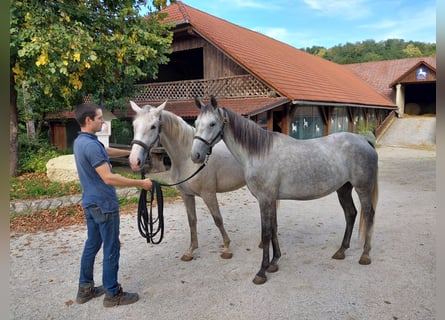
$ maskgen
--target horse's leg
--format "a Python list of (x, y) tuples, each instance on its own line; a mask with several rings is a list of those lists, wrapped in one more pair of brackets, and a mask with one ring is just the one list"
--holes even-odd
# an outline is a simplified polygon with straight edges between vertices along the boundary
[(338, 198), (342, 207), (343, 208), (346, 222), (346, 226), (343, 240), (341, 246), (337, 252), (331, 257), (334, 259), (345, 259), (345, 250), (350, 247), (350, 241), (356, 217), (357, 211), (353, 201), (352, 194), (352, 189), (353, 187), (351, 183), (348, 182), (339, 189), (337, 191)]
[(261, 239), (263, 246), (263, 254), (262, 261), (260, 269), (252, 281), (256, 284), (264, 284), (267, 280), (266, 271), (269, 267), (270, 263), (269, 256), (269, 248), (272, 236), (272, 210), (276, 208), (275, 200), (270, 201), (270, 199), (264, 200), (258, 199), (259, 203), (261, 216)]
[(209, 209), (212, 216), (215, 224), (218, 228), (222, 236), (223, 240), (223, 251), (221, 255), (222, 258), (227, 259), (232, 258), (232, 253), (229, 248), (230, 244), (230, 239), (224, 227), (223, 219), (221, 214), (217, 200), (216, 193), (201, 195), (202, 198)]
[(364, 236), (365, 238), (364, 249), (359, 261), (359, 264), (366, 265), (370, 264), (371, 260), (369, 254), (371, 247), (371, 240), (373, 231), (374, 217), (375, 213), (372, 199), (372, 195), (369, 192), (364, 195), (358, 192), (361, 205), (361, 220), (360, 218), (361, 229), (364, 228)]
[(189, 248), (185, 252), (181, 258), (181, 260), (185, 261), (189, 261), (193, 259), (193, 251), (198, 248), (197, 227), (196, 209), (195, 202), (195, 197), (192, 195), (186, 195), (182, 194), (182, 198), (184, 202), (186, 208), (190, 232), (191, 239)]
[(277, 237), (278, 232), (277, 231), (278, 227), (277, 222), (277, 208), (275, 205), (275, 207), (272, 211), (271, 223), (272, 227), (272, 239), (273, 257), (267, 270), (267, 272), (274, 272), (278, 271), (279, 267), (278, 266), (278, 261), (281, 256), (281, 251), (279, 246), (278, 235)]

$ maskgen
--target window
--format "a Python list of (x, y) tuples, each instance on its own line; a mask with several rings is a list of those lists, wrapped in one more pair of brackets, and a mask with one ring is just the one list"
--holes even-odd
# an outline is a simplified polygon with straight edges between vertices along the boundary
[(325, 126), (321, 117), (318, 106), (312, 106), (308, 107), (304, 106), (298, 106), (295, 111), (291, 119), (289, 131), (289, 135), (297, 139), (309, 139), (323, 136)]

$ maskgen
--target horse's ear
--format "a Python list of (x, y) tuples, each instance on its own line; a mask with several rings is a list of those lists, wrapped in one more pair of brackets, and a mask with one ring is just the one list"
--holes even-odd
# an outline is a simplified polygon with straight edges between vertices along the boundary
[(130, 105), (134, 112), (138, 113), (139, 112), (143, 109), (141, 108), (134, 102), (130, 100)]
[(217, 108), (218, 107), (216, 99), (212, 94), (211, 99), (211, 105), (215, 108)]
[(163, 110), (164, 110), (165, 107), (168, 100), (165, 101), (165, 102), (160, 105), (156, 108), (158, 112), (159, 110), (159, 112)]
[(194, 97), (195, 105), (200, 109), (205, 106), (199, 99), (198, 97)]

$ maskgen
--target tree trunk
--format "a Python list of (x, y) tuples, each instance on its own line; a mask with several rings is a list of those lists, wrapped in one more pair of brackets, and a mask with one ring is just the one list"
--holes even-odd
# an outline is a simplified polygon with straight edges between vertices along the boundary
[(10, 80), (10, 176), (13, 177), (17, 176), (18, 166), (18, 127), (17, 104), (17, 92), (14, 85), (14, 77), (11, 71)]

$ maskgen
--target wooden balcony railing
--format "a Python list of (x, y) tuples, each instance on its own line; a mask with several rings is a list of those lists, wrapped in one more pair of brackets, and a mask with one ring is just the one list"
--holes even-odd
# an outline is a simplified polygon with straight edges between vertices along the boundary
[(138, 85), (140, 91), (133, 99), (137, 102), (170, 100), (189, 100), (195, 97), (209, 97), (212, 95), (218, 98), (235, 98), (258, 97), (265, 97), (270, 96), (270, 89), (251, 75), (243, 75), (239, 76), (228, 77), (206, 80), (189, 80), (170, 82), (154, 83)]

